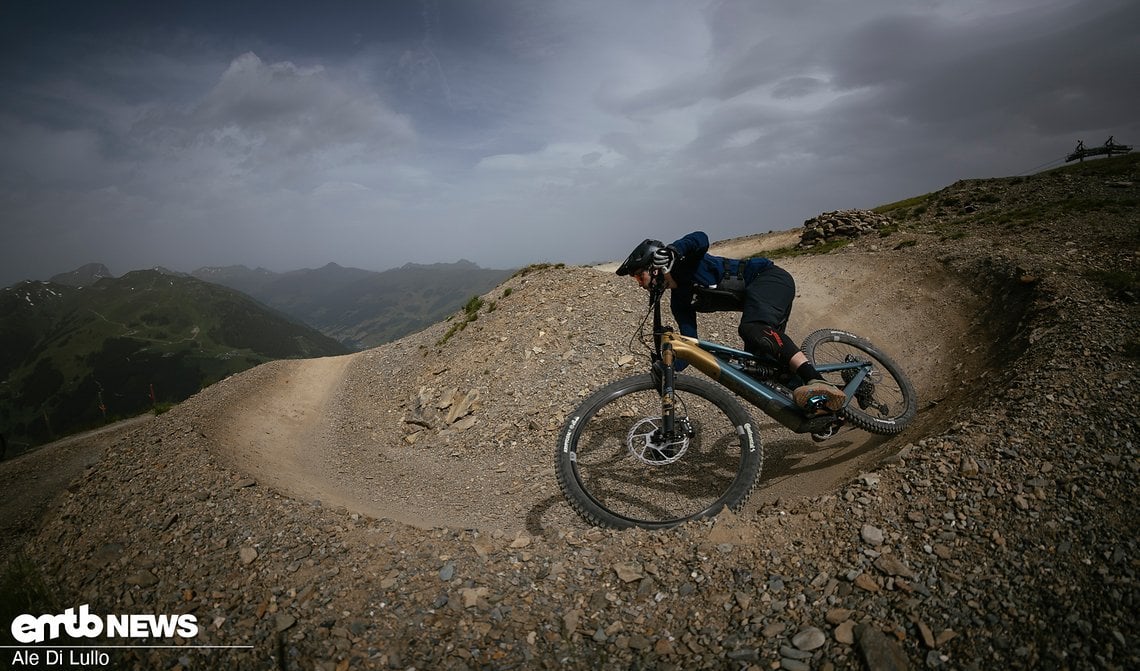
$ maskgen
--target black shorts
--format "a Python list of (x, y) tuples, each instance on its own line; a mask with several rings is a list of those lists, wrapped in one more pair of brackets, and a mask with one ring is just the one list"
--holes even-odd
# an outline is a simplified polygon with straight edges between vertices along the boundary
[(785, 330), (791, 311), (795, 295), (795, 282), (791, 275), (780, 267), (773, 265), (758, 274), (745, 288), (745, 300), (740, 324), (757, 322), (773, 327), (781, 333)]

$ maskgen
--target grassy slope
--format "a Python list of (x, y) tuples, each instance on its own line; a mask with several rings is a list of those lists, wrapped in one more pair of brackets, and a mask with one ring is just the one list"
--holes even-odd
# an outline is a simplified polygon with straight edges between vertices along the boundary
[(8, 352), (0, 394), (0, 426), (13, 445), (31, 444), (148, 410), (157, 403), (174, 403), (229, 375), (273, 359), (335, 355), (347, 350), (337, 342), (271, 311), (238, 292), (190, 278), (175, 277), (151, 271), (138, 271), (117, 279), (104, 279), (83, 290), (29, 282), (5, 292), (2, 309), (6, 326), (0, 333), (0, 345)]

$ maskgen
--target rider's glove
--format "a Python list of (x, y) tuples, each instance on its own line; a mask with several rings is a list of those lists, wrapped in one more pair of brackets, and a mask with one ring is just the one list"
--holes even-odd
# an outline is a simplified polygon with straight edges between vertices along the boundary
[(665, 247), (657, 250), (653, 253), (651, 264), (653, 269), (662, 271), (664, 273), (670, 272), (676, 260), (677, 256), (676, 250), (671, 247)]

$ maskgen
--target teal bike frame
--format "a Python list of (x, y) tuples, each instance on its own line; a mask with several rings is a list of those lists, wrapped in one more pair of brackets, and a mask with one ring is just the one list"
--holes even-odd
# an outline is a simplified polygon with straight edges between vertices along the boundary
[[(822, 398), (813, 399), (809, 413), (796, 405), (788, 392), (776, 387), (778, 383), (753, 376), (745, 372), (749, 365), (759, 368), (773, 365), (746, 351), (678, 334), (662, 324), (660, 301), (665, 288), (660, 278), (654, 278), (650, 291), (654, 314), (654, 367), (662, 379), (663, 429), (668, 436), (672, 430), (672, 395), (675, 357), (682, 359), (795, 433), (830, 434), (843, 422), (838, 414), (825, 411)], [(813, 363), (820, 373), (840, 372), (846, 383), (843, 390), (847, 398), (844, 407), (852, 400), (872, 369), (872, 362), (854, 360), (845, 362)]]

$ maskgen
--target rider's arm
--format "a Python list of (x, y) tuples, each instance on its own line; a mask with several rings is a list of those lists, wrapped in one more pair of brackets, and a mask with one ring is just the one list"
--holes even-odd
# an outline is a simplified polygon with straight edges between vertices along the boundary
[(691, 264), (695, 264), (708, 251), (709, 245), (709, 238), (703, 231), (695, 231), (673, 242), (670, 246), (676, 250), (679, 259), (684, 259)]
[[(692, 306), (692, 288), (690, 284), (684, 287), (679, 287), (671, 292), (670, 301), (671, 311), (676, 321), (679, 332), (683, 335), (695, 338), (697, 337), (697, 328), (696, 313)], [(681, 359), (677, 359), (675, 369), (678, 373), (686, 368), (688, 363)]]
[[(696, 312), (692, 305), (693, 277), (710, 244), (705, 232), (697, 231), (680, 238), (670, 245), (676, 252), (678, 257), (671, 274), (678, 285), (672, 292), (670, 299), (671, 311), (676, 321), (679, 332), (683, 335), (696, 338), (698, 333)], [(687, 366), (686, 362), (679, 360), (675, 370), (680, 371)]]
[(692, 286), (679, 287), (671, 292), (670, 301), (671, 311), (677, 323), (678, 329), (683, 336), (697, 337), (697, 324), (696, 313), (692, 306)]

